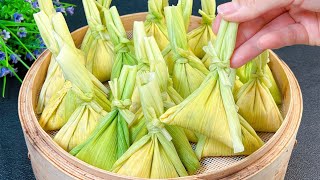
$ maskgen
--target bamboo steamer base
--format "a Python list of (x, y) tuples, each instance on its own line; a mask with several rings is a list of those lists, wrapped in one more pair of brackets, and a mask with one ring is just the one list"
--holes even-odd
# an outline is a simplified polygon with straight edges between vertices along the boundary
[[(281, 90), (283, 96), (282, 113), (284, 121), (280, 128), (275, 134), (271, 133), (259, 133), (259, 136), (267, 143), (254, 153), (249, 156), (223, 157), (207, 158), (201, 160), (201, 166), (196, 175), (178, 178), (181, 179), (284, 179), (286, 171), (293, 147), (296, 141), (296, 136), (302, 116), (302, 97), (300, 89), (296, 79), (291, 71), (286, 64), (282, 61), (270, 50), (270, 67)], [(124, 176), (102, 170), (87, 164), (70, 155), (61, 148), (52, 140), (51, 135), (42, 130), (39, 124), (35, 111), (39, 93), (45, 78), (50, 59), (49, 52), (45, 51), (33, 65), (27, 74), (21, 87), (19, 98), (19, 115), (34, 174), (37, 179), (139, 179), (137, 178)], [(133, 22), (137, 20), (143, 21), (145, 18), (145, 13), (137, 13), (122, 17), (123, 24), (128, 32), (132, 30)], [(84, 27), (72, 33), (76, 45), (80, 45), (87, 29), (88, 28)], [(198, 17), (192, 17), (190, 27), (192, 29), (199, 26), (202, 20)]]

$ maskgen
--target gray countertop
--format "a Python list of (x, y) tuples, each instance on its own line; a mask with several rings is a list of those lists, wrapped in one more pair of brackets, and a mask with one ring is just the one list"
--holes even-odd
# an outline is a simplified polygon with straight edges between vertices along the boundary
[[(303, 95), (304, 103), (304, 109), (303, 116), (297, 138), (298, 142), (293, 151), (291, 159), (289, 163), (286, 179), (320, 179), (320, 152), (319, 154), (320, 146), (320, 115), (319, 111), (320, 107), (320, 47), (313, 47), (300, 45), (298, 46), (286, 47), (275, 51), (289, 66), (294, 73), (300, 84)], [(9, 78), (8, 83), (6, 98), (0, 98), (0, 119), (1, 123), (0, 130), (0, 179), (34, 179), (31, 166), (27, 156), (27, 151), (22, 132), (18, 116), (17, 107), (17, 99), (20, 86), (20, 83), (13, 78)], [(114, 0), (113, 4), (116, 5), (121, 15), (138, 12), (147, 11), (147, 0), (136, 0), (126, 1)], [(71, 0), (63, 0), (66, 2), (77, 4), (76, 12), (74, 16), (68, 16), (67, 20), (71, 31), (83, 26), (86, 24), (81, 1)], [(200, 0), (194, 0), (194, 13), (200, 8)], [(217, 5), (227, 1), (217, 0)], [(176, 3), (176, 1), (169, 1), (172, 3)], [(2, 86), (2, 79), (0, 83)]]

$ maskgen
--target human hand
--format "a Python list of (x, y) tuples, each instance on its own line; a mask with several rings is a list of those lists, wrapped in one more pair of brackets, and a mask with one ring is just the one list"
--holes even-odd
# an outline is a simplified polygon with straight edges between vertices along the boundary
[(275, 49), (296, 44), (303, 44), (320, 46), (320, 0), (234, 0), (233, 2), (229, 2), (218, 6), (218, 14), (213, 26), (214, 33), (218, 32), (220, 22), (222, 17), (226, 20), (240, 23), (238, 31), (238, 35), (236, 44), (236, 48), (231, 59), (231, 67), (236, 68), (241, 66), (267, 49)]

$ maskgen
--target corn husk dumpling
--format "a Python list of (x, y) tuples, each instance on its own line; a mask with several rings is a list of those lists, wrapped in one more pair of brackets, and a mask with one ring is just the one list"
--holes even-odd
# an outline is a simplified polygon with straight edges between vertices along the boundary
[(202, 16), (202, 22), (200, 26), (193, 30), (188, 33), (188, 42), (189, 46), (194, 54), (200, 59), (204, 57), (205, 53), (202, 48), (207, 45), (209, 41), (213, 41), (216, 37), (212, 29), (212, 23), (215, 17), (215, 14), (216, 4), (215, 0), (201, 0), (202, 10), (199, 10), (199, 12)]
[(67, 151), (69, 151), (76, 146), (84, 142), (89, 136), (95, 128), (99, 121), (101, 117), (105, 116), (108, 112), (104, 111), (102, 107), (94, 101), (91, 102), (85, 102), (80, 105), (74, 112), (71, 116), (68, 121), (59, 131), (54, 137), (54, 141), (60, 145), (61, 147)]
[[(182, 19), (179, 19), (183, 21), (184, 27), (187, 33), (189, 27), (190, 19), (192, 12), (192, 10), (193, 0), (179, 0), (177, 6), (177, 7), (180, 11), (182, 16)], [(170, 43), (169, 44), (166, 48), (162, 50), (162, 54), (165, 60), (168, 67), (169, 73), (171, 76), (172, 74), (174, 62), (174, 55), (171, 48)], [(169, 40), (170, 42), (170, 39), (168, 36)], [(169, 36), (169, 34), (167, 35)]]
[[(133, 32), (134, 36), (135, 52), (138, 62), (139, 69), (138, 74), (142, 74), (148, 72), (155, 72), (156, 78), (159, 83), (161, 94), (165, 109), (167, 109), (182, 102), (183, 98), (177, 92), (173, 87), (172, 81), (169, 76), (168, 69), (163, 58), (159, 48), (154, 37), (146, 37), (146, 33), (144, 32), (144, 28), (142, 22), (137, 22), (137, 20), (134, 24), (134, 28)], [(139, 122), (133, 124), (132, 129), (140, 134), (138, 137), (141, 137), (141, 133), (146, 131), (146, 129), (140, 129), (144, 121), (139, 119), (136, 120)], [(197, 142), (197, 138), (193, 132), (186, 130), (187, 135), (189, 140), (193, 142)], [(135, 108), (129, 108), (134, 109), (141, 106), (138, 105), (140, 100), (139, 95), (134, 95), (139, 101), (133, 101), (133, 103), (136, 102)], [(134, 94), (139, 94), (136, 87)], [(137, 84), (140, 84), (138, 77), (137, 79)], [(137, 130), (141, 130), (142, 132), (140, 132)], [(137, 133), (133, 133), (134, 136)]]
[(216, 156), (228, 156), (245, 155), (249, 155), (251, 154), (261, 147), (264, 143), (256, 133), (252, 127), (246, 122), (246, 120), (239, 115), (240, 125), (241, 123), (242, 142), (244, 146), (244, 151), (239, 153), (234, 153), (234, 149), (233, 148), (226, 145), (222, 142), (215, 139), (211, 139), (204, 136), (199, 136), (199, 141), (196, 147), (195, 151), (199, 159), (203, 157)]
[(248, 122), (256, 131), (269, 132), (275, 132), (279, 128), (282, 123), (283, 119), (281, 114), (276, 103), (273, 98), (268, 87), (272, 86), (270, 79), (266, 72), (267, 63), (268, 59), (264, 57), (264, 53), (252, 61), (252, 65), (250, 78), (248, 82), (243, 85), (238, 91), (235, 97), (236, 103), (239, 108), (239, 112)]
[(108, 10), (104, 11), (106, 22), (107, 29), (109, 33), (111, 42), (114, 46), (114, 63), (112, 67), (111, 78), (111, 80), (115, 78), (118, 78), (124, 65), (136, 65), (137, 61), (135, 56), (133, 52), (133, 45), (131, 41), (127, 38), (127, 35), (122, 23), (118, 12), (116, 7), (114, 6)]
[[(269, 58), (270, 54), (268, 50), (267, 50), (262, 53), (262, 54), (258, 56), (253, 60), (249, 62), (241, 67), (237, 69), (237, 74), (242, 82), (245, 83), (249, 81), (251, 75), (253, 64), (252, 62), (256, 60), (255, 59), (263, 58), (267, 59), (267, 62), (271, 61), (270, 60)], [(271, 86), (269, 87), (268, 87), (270, 92), (272, 95), (277, 105), (281, 105), (282, 101), (282, 96), (279, 88), (268, 65), (266, 65), (265, 68), (265, 73), (268, 77), (270, 82), (271, 82)]]
[(48, 68), (46, 78), (42, 87), (40, 93), (36, 110), (36, 114), (42, 114), (43, 110), (48, 103), (50, 98), (62, 88), (65, 80), (62, 72), (55, 60), (55, 57), (58, 55), (60, 48), (57, 41), (52, 35), (53, 31), (61, 36), (65, 41), (67, 43), (71, 46), (75, 47), (74, 43), (66, 23), (64, 18), (62, 14), (55, 11), (53, 4), (51, 0), (49, 1), (39, 0), (39, 4), (41, 11), (35, 14), (34, 17), (37, 24), (42, 37), (46, 46), (50, 51), (52, 53), (49, 67)]
[[(158, 46), (154, 37), (147, 37), (142, 22), (137, 22), (137, 20), (134, 24), (133, 37), (135, 46), (135, 52), (138, 62), (138, 74), (142, 74), (148, 72), (156, 72), (156, 77), (159, 83), (162, 94), (163, 100), (165, 103), (165, 107), (167, 108), (179, 103), (183, 100), (182, 98), (173, 87), (172, 81), (169, 76), (168, 69)], [(134, 107), (130, 108), (135, 112), (140, 106), (140, 102), (139, 93), (136, 87), (133, 98), (133, 103)], [(137, 84), (139, 84), (139, 78), (137, 78)]]
[(165, 22), (164, 11), (164, 7), (168, 6), (168, 0), (148, 0), (148, 15), (147, 15), (145, 23), (144, 22), (146, 32), (148, 36), (154, 36), (159, 47), (161, 51), (162, 50), (169, 44), (168, 37), (167, 28)]
[[(67, 81), (64, 84), (63, 88), (51, 97), (48, 104), (45, 108), (40, 118), (39, 123), (43, 129), (47, 131), (60, 129), (68, 120), (76, 109), (85, 102), (90, 102), (94, 101), (98, 103), (102, 108), (104, 110), (108, 112), (110, 111), (110, 103), (108, 99), (107, 100), (108, 89), (97, 79), (79, 62), (83, 62), (82, 58), (84, 58), (83, 54), (79, 52), (76, 48), (70, 47), (68, 44), (64, 43), (59, 54), (56, 58), (56, 60), (62, 70), (64, 76)], [(61, 43), (64, 42), (60, 39)]]
[(110, 8), (109, 7), (111, 0), (105, 0), (101, 2), (94, 0), (83, 0), (83, 4), (87, 20), (89, 27), (81, 46), (81, 50), (85, 53), (86, 59), (86, 66), (89, 71), (102, 82), (110, 80), (114, 54), (113, 49), (113, 44), (111, 43), (109, 35), (107, 29), (103, 11)]
[(205, 49), (206, 53), (210, 55), (211, 59), (210, 72), (199, 88), (196, 90), (180, 104), (169, 109), (160, 117), (161, 121), (172, 125), (176, 125), (199, 133), (209, 138), (214, 139), (223, 143), (227, 146), (233, 148), (234, 153), (244, 152), (244, 147), (242, 143), (241, 126), (238, 116), (237, 110), (232, 93), (232, 86), (234, 79), (232, 75), (232, 71), (229, 66), (230, 62), (230, 58), (234, 50), (238, 24), (229, 22), (222, 20), (220, 26), (219, 32), (214, 47), (210, 41), (209, 44)]
[(112, 111), (102, 118), (100, 122), (97, 127), (88, 139), (88, 140), (73, 149), (70, 153), (80, 159), (90, 164), (105, 170), (110, 170), (116, 160), (122, 156), (122, 154), (126, 152), (130, 145), (130, 141), (128, 125), (131, 123), (134, 117), (134, 114), (128, 110), (130, 106), (132, 93), (135, 85), (137, 70), (136, 66), (129, 66), (125, 65), (122, 70), (119, 78), (116, 78), (109, 82), (113, 97), (112, 104)]
[[(159, 117), (164, 111), (164, 107), (162, 102), (160, 89), (154, 73), (141, 75), (142, 79), (142, 84), (139, 88), (143, 111), (145, 118), (148, 134), (144, 135), (140, 140), (136, 141), (120, 159), (113, 165), (113, 171), (120, 174), (145, 178), (170, 178), (182, 176), (187, 176), (189, 171), (190, 174), (194, 173), (199, 166), (199, 163), (183, 131), (177, 127), (167, 127), (159, 121)], [(139, 160), (139, 164), (135, 163)], [(175, 145), (173, 139), (175, 139)]]
[(165, 13), (168, 29), (169, 39), (170, 41), (170, 45), (172, 49), (173, 57), (172, 74), (173, 86), (182, 97), (185, 98), (187, 97), (200, 86), (205, 77), (208, 73), (208, 71), (202, 63), (189, 49), (187, 41), (187, 37), (182, 14), (180, 8), (177, 6), (165, 7)]

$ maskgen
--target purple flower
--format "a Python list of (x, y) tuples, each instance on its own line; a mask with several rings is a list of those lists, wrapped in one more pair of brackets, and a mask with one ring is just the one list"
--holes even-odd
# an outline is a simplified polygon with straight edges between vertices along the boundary
[(74, 13), (74, 7), (71, 6), (66, 8), (66, 12), (70, 14), (71, 15), (75, 14)]
[[(14, 74), (11, 70), (9, 70), (10, 72), (9, 73), (11, 77), (15, 75)], [(17, 73), (18, 72), (18, 68), (13, 68), (14, 72)]]
[(36, 58), (38, 58), (42, 52), (40, 50), (36, 49), (33, 53)]
[(20, 27), (17, 33), (17, 35), (21, 38), (26, 37), (27, 36), (27, 32), (25, 28), (26, 27)]
[(53, 4), (56, 6), (61, 6), (61, 2), (60, 4), (59, 0), (53, 0)]
[(34, 60), (33, 59), (32, 55), (29, 53), (26, 54), (26, 59), (28, 59), (30, 61)]
[(12, 62), (12, 63), (16, 64), (18, 61), (18, 55), (14, 54), (12, 54), (11, 53), (10, 58)]
[(6, 67), (1, 67), (0, 72), (0, 78), (5, 76), (11, 73), (11, 71)]
[(4, 52), (0, 51), (0, 61), (2, 61), (6, 58), (6, 54)]
[(23, 15), (18, 13), (14, 13), (13, 16), (13, 18), (15, 22), (19, 22), (19, 23), (24, 20)]
[(66, 12), (64, 7), (58, 7), (57, 9), (56, 7), (56, 12), (66, 13), (64, 12)]
[(10, 37), (10, 32), (8, 32), (5, 30), (4, 29), (1, 33), (1, 38), (2, 36), (4, 40), (8, 40), (11, 36)]
[(33, 8), (35, 9), (39, 8), (39, 4), (37, 0), (31, 3)]

